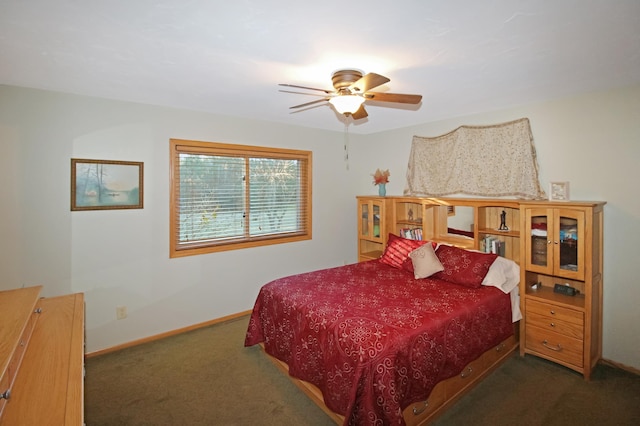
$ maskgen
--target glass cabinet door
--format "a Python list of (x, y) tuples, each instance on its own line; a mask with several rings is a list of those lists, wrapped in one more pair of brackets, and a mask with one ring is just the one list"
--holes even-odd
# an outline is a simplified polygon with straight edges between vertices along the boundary
[(373, 219), (373, 237), (376, 238), (380, 238), (381, 236), (381, 231), (380, 227), (381, 223), (380, 221), (381, 209), (379, 204), (374, 203), (372, 206), (373, 214), (372, 221)]
[(360, 217), (361, 223), (360, 227), (361, 233), (360, 237), (366, 237), (370, 236), (369, 221), (370, 214), (369, 203), (360, 203)]
[(584, 280), (584, 266), (579, 259), (584, 259), (584, 243), (585, 215), (583, 211), (558, 208), (544, 209), (527, 209), (525, 217), (526, 234), (526, 269), (533, 271), (578, 280)]
[(551, 242), (553, 230), (552, 227), (552, 218), (551, 211), (547, 209), (528, 209), (526, 212), (526, 232), (525, 236), (527, 244), (526, 257), (526, 268), (530, 270), (548, 274), (552, 274), (553, 270), (553, 252), (551, 248)]
[(566, 209), (555, 209), (554, 216), (555, 229), (553, 238), (554, 256), (555, 261), (554, 270), (554, 274), (564, 277), (573, 279), (584, 280), (584, 265), (581, 260), (584, 259), (585, 238), (584, 234), (585, 224), (585, 214), (581, 211)]
[(371, 197), (358, 198), (358, 261), (361, 262), (380, 258), (384, 250), (386, 241), (384, 233), (385, 231), (385, 205), (383, 200), (379, 200)]
[(359, 203), (360, 217), (360, 238), (364, 238), (372, 240), (381, 240), (383, 228), (381, 220), (382, 213), (382, 204), (374, 201), (363, 201)]

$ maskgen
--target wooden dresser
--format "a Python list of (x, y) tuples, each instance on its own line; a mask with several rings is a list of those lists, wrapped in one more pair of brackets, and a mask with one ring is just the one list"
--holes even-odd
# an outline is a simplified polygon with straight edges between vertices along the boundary
[(77, 294), (48, 298), (40, 298), (41, 285), (20, 289), (0, 292), (0, 310), (2, 317), (0, 324), (0, 426), (11, 425), (84, 425), (84, 294)]

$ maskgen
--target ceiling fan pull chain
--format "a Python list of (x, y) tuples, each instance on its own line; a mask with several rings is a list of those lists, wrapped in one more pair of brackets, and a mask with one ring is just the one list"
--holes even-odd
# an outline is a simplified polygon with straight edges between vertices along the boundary
[(346, 167), (346, 170), (349, 170), (349, 136), (348, 129), (349, 121), (345, 119), (344, 124), (345, 128), (344, 133), (344, 159)]

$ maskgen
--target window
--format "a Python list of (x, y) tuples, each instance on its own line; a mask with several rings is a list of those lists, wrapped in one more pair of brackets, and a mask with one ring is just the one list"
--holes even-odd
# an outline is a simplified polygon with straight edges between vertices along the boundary
[(310, 151), (280, 149), (171, 139), (170, 258), (227, 250), (311, 239), (311, 163), (312, 155)]

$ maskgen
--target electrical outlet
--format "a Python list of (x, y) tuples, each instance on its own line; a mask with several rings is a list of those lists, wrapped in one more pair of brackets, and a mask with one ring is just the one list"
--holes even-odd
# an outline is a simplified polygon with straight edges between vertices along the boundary
[(117, 306), (116, 309), (116, 317), (118, 320), (125, 319), (127, 316), (127, 310), (126, 306)]

